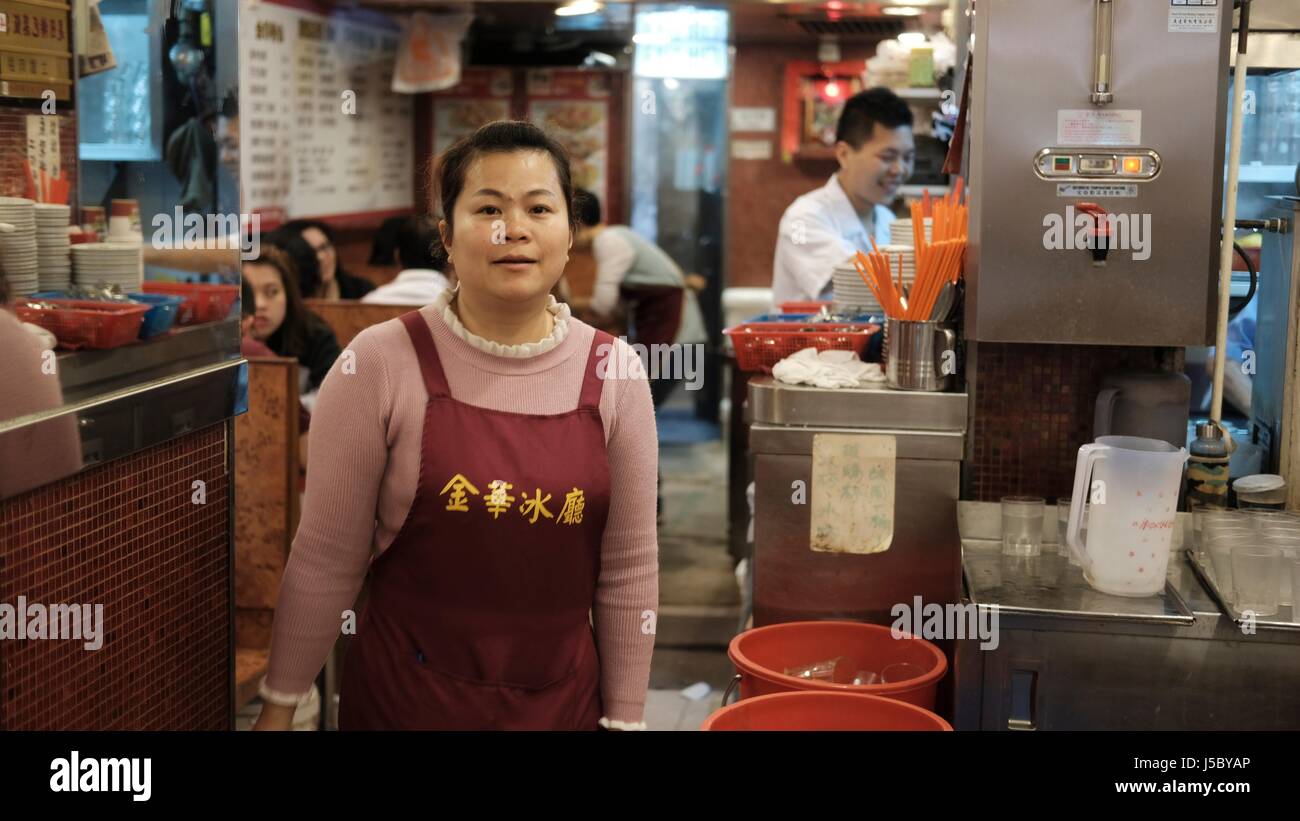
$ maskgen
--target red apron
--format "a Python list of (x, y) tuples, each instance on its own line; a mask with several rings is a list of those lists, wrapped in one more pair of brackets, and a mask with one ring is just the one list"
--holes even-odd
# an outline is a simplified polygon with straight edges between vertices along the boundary
[(430, 329), (417, 311), (401, 317), (416, 350), (427, 392), (418, 490), (396, 540), (372, 564), (368, 604), (345, 660), (340, 697), (340, 729), (508, 729), (595, 730), (602, 715), (598, 659), (590, 617), (600, 566), (600, 548), (609, 505), (610, 483), (603, 427), (598, 407), (603, 382), (597, 377), (598, 348), (613, 338), (599, 331), (593, 341), (576, 410), (554, 415), (525, 414), (477, 408), (451, 398)]

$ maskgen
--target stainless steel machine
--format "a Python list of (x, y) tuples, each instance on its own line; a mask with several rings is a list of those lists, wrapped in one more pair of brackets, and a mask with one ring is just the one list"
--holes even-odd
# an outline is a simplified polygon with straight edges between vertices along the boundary
[[(960, 544), (955, 513), (960, 486), (960, 464), (966, 432), (968, 394), (892, 391), (882, 387), (832, 390), (782, 384), (769, 377), (756, 377), (749, 382), (748, 409), (755, 481), (754, 625), (813, 619), (846, 618), (889, 624), (891, 607), (920, 595), (926, 602), (955, 603), (960, 592)], [(799, 480), (812, 487), (813, 438), (822, 433), (889, 436), (896, 442), (893, 541), (886, 551), (865, 555), (813, 551), (810, 546), (811, 505), (792, 503), (792, 484)], [(862, 500), (848, 499), (844, 505), (862, 504)]]
[(966, 267), (966, 337), (977, 341), (1162, 346), (1206, 345), (1213, 333), (1223, 180), (1228, 52), (1233, 19), (1231, 0), (1204, 0), (1194, 5), (1166, 0), (979, 0), (975, 17), (970, 136), (970, 243)]

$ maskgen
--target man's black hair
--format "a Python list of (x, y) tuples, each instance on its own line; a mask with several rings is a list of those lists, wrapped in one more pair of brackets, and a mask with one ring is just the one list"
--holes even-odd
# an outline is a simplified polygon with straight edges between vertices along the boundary
[(912, 127), (914, 120), (912, 113), (906, 102), (887, 87), (875, 87), (855, 94), (846, 103), (840, 115), (837, 126), (836, 139), (848, 143), (855, 151), (871, 139), (876, 123), (890, 130), (905, 126)]
[(431, 221), (425, 216), (417, 215), (406, 218), (399, 227), (396, 234), (395, 249), (402, 269), (430, 269), (442, 272), (446, 270), (447, 258), (439, 243)]
[(578, 188), (574, 192), (574, 201), (575, 215), (579, 224), (584, 227), (591, 227), (599, 224), (604, 220), (599, 200), (595, 194), (586, 189)]

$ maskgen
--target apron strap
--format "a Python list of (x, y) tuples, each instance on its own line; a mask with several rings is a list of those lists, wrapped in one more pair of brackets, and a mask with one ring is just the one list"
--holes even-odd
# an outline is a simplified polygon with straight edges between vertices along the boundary
[(427, 323), (418, 310), (401, 315), (401, 319), (411, 340), (415, 350), (427, 392), (430, 398), (437, 396), (449, 397), (450, 393), (433, 338)]
[[(601, 356), (600, 351), (602, 345), (606, 345), (603, 356), (607, 358), (613, 356), (614, 337), (606, 332), (596, 329), (592, 342), (579, 400), (578, 408), (589, 408), (598, 410), (604, 380), (598, 376), (598, 367)], [(611, 366), (606, 364), (607, 369)]]

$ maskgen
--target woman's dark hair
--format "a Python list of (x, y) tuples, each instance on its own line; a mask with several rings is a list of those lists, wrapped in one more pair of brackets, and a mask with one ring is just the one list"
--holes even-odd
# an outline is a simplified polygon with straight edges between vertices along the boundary
[(593, 193), (585, 189), (579, 188), (575, 190), (574, 200), (577, 222), (584, 227), (592, 227), (600, 224), (603, 220), (602, 210), (598, 197)]
[(462, 192), (468, 167), (480, 154), (509, 153), (519, 151), (540, 151), (549, 154), (555, 166), (571, 231), (577, 227), (574, 205), (574, 193), (569, 158), (565, 149), (555, 140), (534, 124), (525, 121), (503, 120), (484, 124), (472, 134), (462, 138), (449, 147), (438, 159), (434, 174), (434, 189), (441, 205), (442, 218), (447, 222), (447, 239), (451, 239), (454, 227), (454, 206)]
[(304, 298), (315, 297), (321, 285), (321, 280), (319, 260), (312, 246), (298, 233), (281, 230), (272, 233), (268, 238), (271, 244), (287, 256), (295, 269), (300, 295)]
[(9, 284), (6, 276), (4, 272), (0, 269), (0, 306), (4, 306), (8, 303), (10, 292)]
[(345, 269), (337, 247), (334, 229), (323, 221), (311, 219), (296, 219), (288, 222), (281, 226), (279, 231), (295, 234), (301, 236), (305, 230), (314, 228), (320, 231), (326, 238), (330, 245), (335, 248), (335, 275), (337, 279), (351, 276)]
[(271, 267), (278, 272), (286, 297), (286, 311), (282, 325), (264, 342), (279, 356), (298, 358), (306, 352), (309, 330), (313, 325), (322, 322), (306, 309), (298, 288), (296, 271), (288, 257), (280, 250), (269, 244), (263, 244), (260, 253), (253, 259), (244, 261), (243, 265), (262, 265)]
[(243, 318), (254, 315), (256, 309), (254, 292), (250, 284), (247, 279), (241, 276), (241, 295), (240, 299), (241, 311), (241, 318)]
[(285, 223), (281, 226), (280, 231), (295, 233), (300, 235), (306, 230), (313, 228), (320, 230), (332, 245), (335, 240), (335, 236), (333, 228), (323, 221), (311, 219), (296, 219)]

